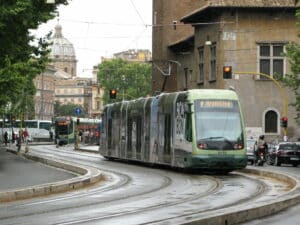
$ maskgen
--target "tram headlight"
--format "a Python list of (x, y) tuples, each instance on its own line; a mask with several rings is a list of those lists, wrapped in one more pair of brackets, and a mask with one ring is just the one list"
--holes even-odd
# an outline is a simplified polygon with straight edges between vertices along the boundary
[(235, 144), (234, 147), (235, 150), (239, 150), (243, 149), (243, 144)]
[(205, 143), (198, 143), (198, 148), (201, 149), (207, 149), (207, 144)]

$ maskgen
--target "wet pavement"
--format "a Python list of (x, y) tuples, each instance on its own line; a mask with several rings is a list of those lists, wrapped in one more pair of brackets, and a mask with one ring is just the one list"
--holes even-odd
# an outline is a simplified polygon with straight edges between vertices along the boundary
[(17, 154), (13, 151), (6, 151), (5, 146), (0, 146), (0, 191), (6, 191), (14, 189), (22, 188), (35, 185), (49, 183), (60, 181), (72, 178), (76, 176), (76, 175), (64, 170), (63, 170), (48, 166), (39, 162), (29, 160)]

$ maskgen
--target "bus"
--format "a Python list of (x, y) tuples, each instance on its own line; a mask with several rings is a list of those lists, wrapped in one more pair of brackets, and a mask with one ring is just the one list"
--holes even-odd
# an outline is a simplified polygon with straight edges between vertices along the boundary
[(13, 125), (16, 131), (17, 130), (20, 128), (25, 129), (25, 128), (28, 130), (30, 138), (33, 140), (31, 141), (48, 141), (50, 140), (51, 132), (53, 132), (53, 124), (51, 120), (44, 120), (34, 119), (32, 120), (26, 120), (22, 121), (22, 125), (20, 120), (15, 121), (13, 124)]
[(10, 140), (12, 135), (12, 130), (16, 136), (18, 133), (19, 129), (27, 129), (27, 130), (29, 134), (29, 141), (49, 141), (50, 139), (50, 133), (53, 132), (53, 125), (51, 120), (42, 120), (34, 119), (32, 120), (24, 120), (23, 119), (22, 124), (20, 120), (13, 121), (13, 122), (6, 120), (5, 119), (4, 125), (2, 120), (0, 121), (1, 127), (3, 127), (9, 134)]
[(135, 100), (113, 103), (105, 106), (102, 119), (103, 127), (100, 139), (99, 153), (108, 159), (122, 159), (126, 161), (137, 161), (151, 164), (165, 165), (176, 168), (193, 169), (202, 171), (207, 170), (211, 170), (223, 173), (227, 173), (234, 170), (245, 168), (247, 164), (245, 131), (244, 130), (244, 122), (241, 110), (239, 99), (236, 93), (230, 90), (197, 89), (187, 91), (168, 93), (163, 93), (154, 97), (140, 98)]
[(73, 143), (75, 142), (76, 134), (76, 130), (78, 130), (79, 134), (82, 136), (86, 134), (86, 138), (81, 140), (86, 144), (98, 144), (99, 142), (99, 138), (101, 126), (101, 119), (81, 118), (80, 118), (68, 116), (66, 117), (59, 117), (55, 118), (54, 126), (55, 140), (54, 139), (55, 144), (60, 145), (64, 145), (68, 144)]

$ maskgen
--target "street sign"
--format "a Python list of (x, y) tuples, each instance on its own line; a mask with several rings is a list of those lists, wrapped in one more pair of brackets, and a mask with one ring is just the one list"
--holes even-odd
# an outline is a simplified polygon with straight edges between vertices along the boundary
[(81, 109), (79, 108), (75, 108), (75, 113), (77, 116), (81, 114)]

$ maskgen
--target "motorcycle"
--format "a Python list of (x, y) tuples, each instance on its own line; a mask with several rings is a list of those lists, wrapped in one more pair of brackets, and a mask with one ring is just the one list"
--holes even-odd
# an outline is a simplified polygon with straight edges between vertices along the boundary
[(261, 152), (260, 154), (259, 152), (258, 158), (256, 164), (258, 166), (263, 166), (265, 161), (264, 156), (265, 155)]
[(255, 165), (259, 166), (263, 166), (266, 160), (265, 159), (265, 155), (264, 151), (265, 153), (265, 148), (264, 146), (260, 146), (259, 149)]

